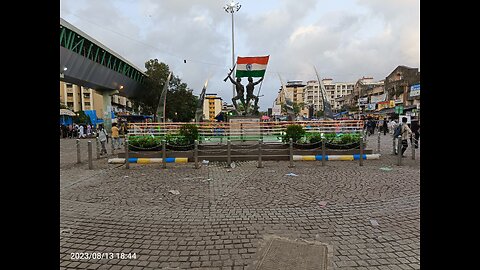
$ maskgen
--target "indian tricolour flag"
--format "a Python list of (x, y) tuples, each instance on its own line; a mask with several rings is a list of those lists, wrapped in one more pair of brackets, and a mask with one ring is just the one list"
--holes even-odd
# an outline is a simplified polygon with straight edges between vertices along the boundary
[(244, 57), (237, 56), (237, 60), (236, 77), (264, 77), (269, 58), (269, 56)]

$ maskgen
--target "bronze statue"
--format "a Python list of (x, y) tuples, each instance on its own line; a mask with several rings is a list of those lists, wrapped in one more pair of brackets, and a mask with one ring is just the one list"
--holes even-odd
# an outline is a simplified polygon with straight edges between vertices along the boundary
[(244, 87), (241, 83), (241, 79), (239, 76), (235, 82), (232, 78), (229, 73), (228, 77), (232, 83), (236, 86), (236, 91), (237, 95), (236, 96), (232, 98), (233, 105), (236, 107), (234, 108), (238, 111), (237, 101), (239, 98), (244, 108), (247, 106), (245, 106), (244, 91)]
[(249, 107), (250, 101), (252, 99), (254, 99), (255, 103), (254, 104), (254, 112), (257, 112), (258, 110), (258, 97), (253, 94), (254, 92), (254, 86), (260, 83), (263, 79), (263, 77), (257, 81), (255, 82), (254, 83), (252, 77), (248, 77), (248, 80), (249, 82), (246, 87), (247, 91), (246, 103), (246, 107), (245, 110), (247, 111)]

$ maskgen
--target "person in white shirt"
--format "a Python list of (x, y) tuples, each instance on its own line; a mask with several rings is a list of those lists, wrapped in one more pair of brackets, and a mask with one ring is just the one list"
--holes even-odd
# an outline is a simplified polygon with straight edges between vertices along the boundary
[(84, 129), (83, 125), (79, 125), (79, 131), (78, 138), (83, 138), (84, 136)]
[(411, 136), (412, 135), (412, 131), (408, 125), (407, 124), (407, 118), (405, 117), (402, 118), (401, 139), (402, 143), (402, 147), (401, 151), (402, 157), (406, 157), (404, 155), (404, 153), (408, 147), (408, 140)]
[(390, 128), (389, 126), (389, 133), (392, 133), (392, 135), (397, 125), (397, 122), (393, 119), (392, 119), (389, 124)]

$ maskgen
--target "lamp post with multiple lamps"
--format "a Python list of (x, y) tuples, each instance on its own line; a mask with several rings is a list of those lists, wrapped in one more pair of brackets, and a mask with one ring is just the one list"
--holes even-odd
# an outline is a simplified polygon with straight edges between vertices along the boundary
[[(241, 6), (238, 2), (236, 3), (232, 0), (232, 1), (224, 6), (224, 10), (228, 13), (231, 13), (232, 23), (232, 75), (235, 64), (234, 43), (234, 13), (238, 11), (241, 7)], [(236, 96), (235, 91), (235, 85), (232, 84), (233, 96), (234, 97)]]

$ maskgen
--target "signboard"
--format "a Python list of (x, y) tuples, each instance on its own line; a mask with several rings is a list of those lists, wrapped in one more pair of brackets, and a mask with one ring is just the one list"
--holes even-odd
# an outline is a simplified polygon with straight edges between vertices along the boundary
[(281, 115), (281, 105), (274, 105), (272, 109), (272, 115)]
[(394, 108), (395, 106), (395, 101), (393, 100), (388, 101), (390, 102), (389, 106), (390, 108)]
[(386, 94), (385, 93), (380, 95), (374, 96), (372, 96), (370, 97), (371, 103), (377, 103), (385, 101), (386, 97)]
[(400, 114), (404, 113), (403, 112), (403, 106), (401, 105), (397, 106), (394, 108), (395, 113)]
[(368, 102), (368, 97), (362, 97), (364, 98), (359, 98), (358, 101), (359, 105), (366, 105)]
[(377, 103), (377, 109), (380, 110), (385, 108), (389, 108), (390, 102), (388, 101), (385, 101)]
[(410, 94), (409, 96), (411, 97), (420, 96), (420, 84), (415, 84), (410, 87)]
[(376, 104), (377, 103), (371, 103), (367, 104), (366, 110), (375, 110)]

